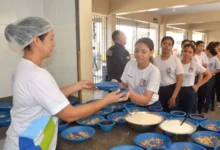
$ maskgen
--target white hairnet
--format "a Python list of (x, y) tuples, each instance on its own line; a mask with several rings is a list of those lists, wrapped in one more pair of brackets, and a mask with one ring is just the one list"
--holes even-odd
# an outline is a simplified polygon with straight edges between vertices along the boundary
[(5, 29), (5, 36), (8, 42), (14, 46), (18, 47), (16, 48), (19, 49), (23, 49), (27, 46), (33, 41), (33, 37), (42, 35), (43, 34), (53, 29), (53, 25), (48, 21), (42, 18), (38, 17), (28, 17), (26, 18), (21, 20), (14, 23), (8, 25)]

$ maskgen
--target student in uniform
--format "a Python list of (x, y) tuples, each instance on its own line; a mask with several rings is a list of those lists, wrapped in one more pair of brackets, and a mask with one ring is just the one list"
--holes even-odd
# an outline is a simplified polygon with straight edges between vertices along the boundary
[(209, 109), (210, 109), (210, 105), (212, 102), (212, 90), (213, 90), (215, 74), (219, 73), (220, 71), (220, 62), (217, 56), (217, 51), (216, 53), (215, 45), (211, 44), (209, 44), (206, 49), (207, 49), (206, 52), (207, 55), (209, 60), (209, 65), (208, 63), (207, 69), (211, 72), (212, 76), (212, 78), (207, 82), (206, 87), (206, 101), (204, 105), (204, 112), (207, 113), (208, 113)]
[(188, 44), (190, 44), (191, 41), (187, 39), (184, 39), (181, 44), (181, 49), (182, 47), (181, 53), (178, 55), (177, 56), (181, 61), (182, 58), (182, 51), (184, 46)]
[[(216, 89), (217, 103), (217, 107), (220, 108), (220, 73), (217, 73), (215, 77)], [(218, 47), (217, 45), (216, 50), (218, 54), (217, 53), (217, 57), (220, 61), (220, 44), (218, 44)], [(220, 43), (219, 41), (218, 43)]]
[(150, 61), (152, 58), (154, 51), (154, 46), (153, 41), (149, 38), (141, 38), (136, 42), (134, 56), (136, 60), (132, 60), (128, 62), (122, 75), (121, 80), (122, 81), (121, 86), (129, 89), (129, 96), (132, 101), (137, 104), (140, 105), (144, 106), (157, 105), (159, 104), (159, 97), (158, 93), (160, 82), (160, 73), (157, 67), (153, 65)]
[[(54, 79), (48, 71), (42, 68), (43, 59), (44, 60), (52, 55), (52, 52), (55, 45), (53, 27), (49, 21), (39, 17), (28, 17), (12, 24), (8, 25), (5, 29), (5, 36), (8, 42), (15, 48), (20, 51), (24, 50), (24, 55), (19, 62), (13, 77), (13, 106), (10, 112), (11, 116), (11, 123), (7, 132), (7, 138), (6, 138), (3, 150), (20, 150), (19, 135), (25, 131), (31, 129), (30, 125), (41, 127), (41, 125), (35, 123), (39, 118), (50, 117), (50, 131), (47, 130), (47, 137), (50, 137), (51, 139), (44, 140), (44, 146), (47, 145), (49, 150), (56, 150), (57, 139), (58, 118), (68, 122), (72, 122), (81, 118), (86, 117), (96, 112), (103, 107), (111, 103), (125, 100), (128, 96), (121, 98), (124, 94), (117, 95), (118, 91), (111, 93), (104, 98), (98, 101), (76, 107), (71, 105), (66, 97), (83, 89), (91, 89), (95, 88), (95, 84), (89, 81), (81, 81), (60, 89)], [(26, 149), (31, 149), (27, 146), (31, 146), (26, 144)], [(31, 143), (28, 140), (26, 142)]]
[[(183, 80), (181, 89), (179, 93), (179, 109), (187, 113), (196, 113), (194, 112), (193, 112), (193, 108), (196, 102), (195, 92), (197, 92), (198, 88), (207, 82), (211, 77), (211, 76), (210, 72), (205, 69), (201, 64), (201, 63), (193, 61), (192, 58), (196, 50), (194, 46), (195, 45), (190, 44), (186, 45), (185, 45), (183, 49), (182, 60), (181, 60), (184, 71), (183, 76)], [(200, 81), (195, 84), (195, 78), (198, 73), (201, 77), (203, 74), (203, 78)]]
[(159, 92), (160, 102), (164, 110), (164, 111), (168, 112), (178, 106), (178, 94), (180, 90), (182, 83), (182, 78), (183, 70), (180, 59), (179, 59), (175, 56), (171, 55), (170, 52), (172, 50), (174, 43), (174, 41), (172, 37), (166, 36), (162, 39), (161, 43), (162, 51), (162, 55), (158, 56), (154, 59), (154, 63), (156, 66), (160, 71), (161, 75), (161, 79)]

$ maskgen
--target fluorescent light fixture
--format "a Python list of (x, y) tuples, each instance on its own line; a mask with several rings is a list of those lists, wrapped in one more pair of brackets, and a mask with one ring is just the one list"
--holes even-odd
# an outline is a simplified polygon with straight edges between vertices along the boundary
[(189, 6), (187, 5), (179, 5), (170, 7), (171, 8), (181, 8)]
[(152, 8), (150, 9), (146, 10), (148, 11), (156, 11), (160, 9), (158, 8)]
[(187, 23), (174, 23), (172, 24), (166, 24), (169, 25), (183, 25)]

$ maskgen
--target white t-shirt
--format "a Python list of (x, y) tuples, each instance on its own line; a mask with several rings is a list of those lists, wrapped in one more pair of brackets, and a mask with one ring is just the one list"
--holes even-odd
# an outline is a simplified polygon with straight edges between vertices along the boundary
[(194, 55), (192, 59), (192, 61), (196, 62), (202, 65), (202, 61), (203, 63), (201, 55), (200, 56), (198, 55)]
[[(70, 103), (67, 99), (63, 94), (55, 81), (48, 71), (44, 69), (39, 67), (30, 61), (23, 58), (19, 63), (16, 71), (13, 77), (13, 106), (11, 110), (11, 124), (7, 132), (7, 136), (6, 141), (4, 146), (4, 150), (19, 150), (18, 143), (18, 135), (24, 131), (30, 124), (34, 120), (43, 116), (51, 115), (55, 115), (68, 105)], [(56, 128), (52, 142), (50, 146), (50, 150), (55, 150), (57, 141), (57, 137), (58, 119), (54, 116), (52, 120), (56, 120)]]
[(209, 62), (209, 60), (205, 52), (201, 52), (201, 56), (202, 60), (203, 63), (208, 64)]
[(208, 70), (211, 71), (215, 71), (220, 69), (220, 60), (216, 57), (218, 56), (215, 56), (211, 58), (207, 58), (209, 59), (209, 63), (207, 67)]
[(208, 64), (209, 63), (207, 55), (203, 52), (201, 52), (201, 55), (194, 55), (192, 60), (196, 62), (199, 62), (201, 64), (206, 63), (204, 64)]
[(205, 69), (201, 64), (197, 62), (191, 61), (191, 63), (186, 64), (182, 64), (184, 71), (183, 78), (182, 87), (184, 87), (193, 86), (195, 82), (195, 76), (198, 74), (202, 74), (206, 71), (206, 67)]
[(179, 59), (175, 56), (171, 55), (167, 60), (163, 60), (162, 61), (161, 56), (159, 56), (155, 57), (154, 61), (155, 65), (160, 71), (161, 77), (161, 81), (160, 86), (166, 86), (171, 85), (176, 83), (176, 76), (182, 74), (183, 74), (183, 70), (182, 65), (180, 59)]
[(150, 63), (146, 69), (140, 70), (138, 69), (138, 65), (136, 61), (134, 60), (132, 60), (128, 62), (125, 68), (121, 78), (122, 82), (126, 83), (131, 91), (135, 92), (141, 95), (144, 95), (145, 91), (147, 91), (148, 90), (153, 92), (153, 95), (148, 105), (150, 105), (158, 101), (159, 97), (158, 93), (159, 89), (160, 81), (160, 73), (158, 69), (152, 64)]

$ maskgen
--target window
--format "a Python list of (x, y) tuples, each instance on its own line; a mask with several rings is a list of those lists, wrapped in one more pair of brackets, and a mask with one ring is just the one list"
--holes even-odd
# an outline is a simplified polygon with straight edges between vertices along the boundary
[(201, 40), (204, 41), (205, 40), (204, 37), (205, 36), (204, 33), (198, 32), (193, 31), (192, 40), (197, 41)]

